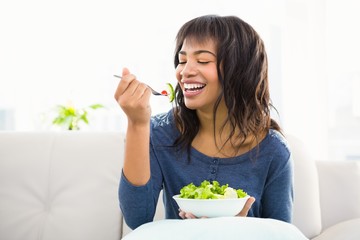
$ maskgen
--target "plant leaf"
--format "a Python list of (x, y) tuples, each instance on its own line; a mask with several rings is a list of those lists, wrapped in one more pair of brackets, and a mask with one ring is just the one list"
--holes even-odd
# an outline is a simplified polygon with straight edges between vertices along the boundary
[(81, 120), (87, 124), (89, 124), (89, 122), (87, 116), (87, 111), (84, 111), (84, 112), (80, 117)]
[(89, 108), (93, 109), (106, 108), (101, 104), (92, 104), (94, 105), (90, 105)]

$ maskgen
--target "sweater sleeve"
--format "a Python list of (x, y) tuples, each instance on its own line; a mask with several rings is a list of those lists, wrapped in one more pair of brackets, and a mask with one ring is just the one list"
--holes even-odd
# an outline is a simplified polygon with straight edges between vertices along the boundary
[(277, 156), (279, 159), (274, 160), (274, 163), (270, 170), (271, 174), (270, 174), (264, 189), (262, 200), (262, 218), (271, 218), (280, 220), (291, 223), (292, 219), (293, 199), (293, 167), (291, 155), (289, 153), (285, 156)]
[(126, 223), (132, 230), (143, 224), (152, 221), (155, 211), (155, 207), (151, 185), (151, 180), (143, 186), (136, 186), (130, 183), (126, 178), (122, 171), (119, 187), (119, 193), (120, 208), (123, 214)]
[(151, 176), (149, 181), (144, 185), (140, 186), (136, 186), (130, 183), (126, 178), (122, 171), (119, 187), (118, 195), (120, 208), (123, 214), (126, 223), (132, 230), (143, 224), (149, 222), (153, 221), (160, 192), (162, 188), (162, 174), (157, 160), (151, 144), (150, 145), (150, 156)]

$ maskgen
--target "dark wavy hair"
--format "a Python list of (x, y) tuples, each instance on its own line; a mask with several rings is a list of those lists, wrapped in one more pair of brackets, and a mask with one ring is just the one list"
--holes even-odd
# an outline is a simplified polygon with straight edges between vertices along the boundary
[[(217, 47), (217, 66), (218, 78), (222, 87), (222, 92), (218, 98), (214, 108), (214, 119), (221, 99), (224, 98), (225, 103), (228, 110), (227, 118), (223, 126), (230, 125), (230, 131), (227, 140), (224, 144), (234, 137), (242, 142), (234, 148), (238, 150), (248, 136), (254, 136), (257, 142), (260, 134), (272, 128), (281, 131), (280, 127), (270, 116), (270, 111), (273, 107), (270, 100), (268, 80), (268, 63), (264, 43), (256, 31), (247, 23), (235, 16), (229, 16), (205, 15), (189, 21), (181, 27), (176, 37), (176, 43), (174, 61), (175, 69), (179, 63), (178, 54), (182, 47), (184, 40), (190, 38), (195, 40), (200, 43), (208, 41), (210, 39), (214, 41)], [(175, 99), (174, 116), (177, 127), (181, 134), (174, 144), (190, 150), (191, 144), (199, 130), (199, 120), (195, 110), (188, 109), (185, 105), (182, 91), (178, 83), (175, 89)], [(214, 137), (216, 135), (214, 127)]]

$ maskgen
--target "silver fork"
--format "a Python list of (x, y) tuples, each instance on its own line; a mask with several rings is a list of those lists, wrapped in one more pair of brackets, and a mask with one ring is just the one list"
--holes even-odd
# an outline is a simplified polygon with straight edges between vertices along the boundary
[[(146, 84), (147, 86), (151, 91), (153, 95), (160, 96), (166, 96), (169, 94), (161, 94), (161, 93), (154, 90), (153, 88)], [(122, 77), (123, 76), (115, 75), (113, 76), (121, 79)]]

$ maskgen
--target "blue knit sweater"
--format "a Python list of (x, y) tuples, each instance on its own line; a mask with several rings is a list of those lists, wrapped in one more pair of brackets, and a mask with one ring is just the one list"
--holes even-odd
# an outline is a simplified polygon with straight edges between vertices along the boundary
[(191, 182), (198, 186), (204, 180), (215, 180), (222, 184), (227, 184), (234, 188), (240, 188), (256, 199), (256, 200), (249, 212), (248, 216), (264, 218), (271, 218), (291, 222), (293, 202), (293, 165), (289, 148), (283, 136), (275, 130), (270, 130), (266, 137), (261, 141), (257, 147), (246, 153), (236, 157), (224, 158), (209, 157), (192, 148), (190, 152), (191, 161), (189, 163), (186, 151), (180, 152), (172, 145), (179, 133), (175, 126), (172, 111), (151, 117), (150, 149), (151, 177), (148, 183), (142, 186), (135, 186), (128, 182), (123, 173), (120, 180), (119, 191), (120, 206), (126, 222), (130, 228), (134, 229), (143, 224), (153, 220), (160, 191), (163, 189), (163, 200), (165, 208), (165, 217), (171, 219), (179, 218), (178, 213), (178, 207), (172, 196), (178, 194), (181, 188)]

